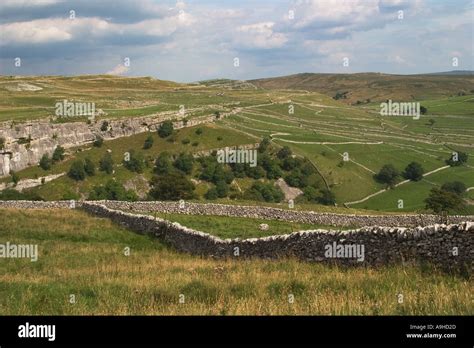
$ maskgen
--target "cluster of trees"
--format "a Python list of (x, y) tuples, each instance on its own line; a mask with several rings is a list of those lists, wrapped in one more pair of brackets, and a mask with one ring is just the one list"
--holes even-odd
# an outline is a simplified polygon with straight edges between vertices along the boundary
[(57, 146), (54, 151), (51, 157), (51, 159), (48, 154), (44, 154), (41, 158), (39, 164), (39, 165), (44, 171), (51, 169), (52, 165), (65, 159), (65, 150), (62, 146)]
[(465, 207), (463, 196), (466, 191), (466, 187), (464, 183), (457, 181), (452, 182), (448, 182), (444, 184), (439, 188), (433, 188), (430, 192), (429, 196), (425, 200), (426, 208), (431, 210), (438, 214), (446, 214), (454, 212), (458, 212), (462, 211)]
[(68, 176), (73, 179), (77, 181), (81, 181), (85, 179), (87, 175), (88, 176), (94, 176), (96, 171), (94, 162), (89, 158), (84, 159), (86, 160), (77, 160), (72, 163), (68, 172)]
[(100, 185), (94, 186), (92, 190), (89, 195), (89, 200), (110, 200), (131, 201), (135, 201), (139, 198), (133, 190), (126, 190), (124, 186), (118, 182), (114, 180), (110, 180), (104, 185)]
[(398, 182), (400, 177), (402, 177), (408, 180), (416, 181), (420, 181), (422, 179), (425, 172), (421, 164), (417, 162), (412, 162), (407, 165), (405, 169), (402, 173), (391, 164), (387, 164), (383, 166), (380, 170), (374, 177), (378, 182), (386, 184), (391, 187), (392, 187)]

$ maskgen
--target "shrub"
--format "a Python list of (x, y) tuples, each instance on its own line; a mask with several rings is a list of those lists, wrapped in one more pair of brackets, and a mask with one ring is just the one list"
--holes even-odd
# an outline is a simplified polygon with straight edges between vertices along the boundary
[(227, 197), (229, 190), (228, 184), (224, 181), (219, 181), (216, 185), (216, 189), (218, 197), (221, 198)]
[(173, 124), (170, 120), (167, 120), (160, 124), (159, 128), (158, 129), (158, 134), (161, 138), (165, 138), (171, 135), (172, 134), (174, 129)]
[(99, 163), (99, 167), (100, 171), (103, 171), (107, 173), (107, 174), (111, 174), (113, 173), (113, 169), (114, 163), (112, 157), (110, 153), (106, 153), (102, 158)]
[(41, 158), (39, 164), (40, 167), (45, 171), (50, 169), (52, 165), (52, 162), (48, 154), (44, 154)]
[(149, 149), (153, 146), (154, 140), (152, 136), (150, 134), (146, 139), (143, 146), (143, 149)]
[(440, 189), (436, 188), (432, 188), (427, 199), (425, 198), (426, 208), (432, 210), (437, 214), (446, 213), (457, 211), (461, 210), (464, 206), (462, 198), (458, 194)]
[(165, 200), (169, 200), (190, 199), (194, 197), (194, 193), (193, 193), (195, 186), (191, 181), (187, 179), (185, 175), (179, 172), (172, 172), (172, 173), (153, 177), (150, 182), (151, 188), (149, 195), (152, 199)]
[(108, 121), (103, 121), (101, 125), (100, 131), (101, 130), (103, 132), (107, 131), (109, 126), (109, 125)]
[(414, 181), (419, 181), (423, 178), (424, 170), (420, 163), (415, 162), (411, 162), (406, 168), (404, 172), (404, 177), (407, 179)]
[(193, 156), (189, 154), (187, 154), (181, 153), (173, 163), (174, 167), (183, 172), (187, 174), (191, 174), (193, 168), (194, 160)]
[(86, 173), (84, 169), (84, 162), (80, 160), (77, 160), (72, 163), (70, 168), (68, 172), (68, 176), (73, 179), (77, 181), (80, 181), (85, 179), (86, 175)]
[(279, 187), (276, 187), (271, 184), (267, 184), (260, 182), (255, 182), (249, 190), (245, 193), (245, 197), (249, 199), (264, 201), (269, 202), (280, 202), (284, 199), (284, 195)]
[(98, 147), (100, 148), (102, 146), (104, 141), (102, 137), (101, 136), (97, 136), (94, 142), (93, 141), (93, 145), (94, 147)]
[(215, 187), (211, 187), (207, 192), (206, 191), (205, 198), (209, 200), (214, 200), (218, 198), (218, 193), (216, 188)]
[(168, 152), (161, 152), (155, 162), (154, 173), (161, 175), (170, 173), (172, 169), (172, 165), (170, 156)]
[(446, 161), (447, 164), (451, 166), (460, 166), (468, 161), (468, 154), (463, 152), (456, 152), (447, 160)]
[(292, 152), (290, 148), (288, 146), (284, 146), (283, 148), (278, 151), (277, 156), (279, 159), (283, 160), (292, 156)]
[(133, 172), (139, 173), (143, 173), (143, 171), (145, 167), (145, 162), (143, 157), (140, 153), (134, 152), (136, 151), (132, 149), (130, 150), (129, 151), (129, 158), (123, 160), (123, 163), (124, 167)]
[(190, 139), (186, 138), (185, 138), (180, 142), (184, 145), (186, 145), (190, 143)]
[(385, 164), (375, 176), (375, 179), (379, 182), (393, 186), (396, 182), (398, 178), (400, 175), (399, 171), (392, 165), (390, 164)]
[(466, 191), (466, 185), (463, 183), (459, 181), (455, 181), (453, 182), (447, 182), (442, 185), (441, 190), (448, 191), (446, 192), (451, 192), (456, 194), (461, 195)]
[(122, 184), (113, 180), (109, 180), (105, 185), (94, 186), (89, 196), (89, 200), (107, 200), (130, 201), (136, 201), (138, 198), (135, 192), (131, 190), (126, 190)]
[(325, 190), (320, 190), (321, 196), (318, 201), (322, 204), (327, 205), (333, 205), (336, 203), (335, 198), (335, 196), (333, 192), (327, 189), (323, 189)]
[(85, 171), (87, 175), (92, 176), (96, 175), (95, 174), (95, 165), (91, 159), (90, 158), (86, 158), (84, 164), (84, 171)]
[(16, 172), (12, 171), (10, 172), (12, 183), (13, 181), (14, 186), (16, 186), (20, 180), (19, 176)]
[(197, 128), (195, 132), (196, 135), (201, 135), (203, 133), (203, 129), (201, 128)]
[(63, 160), (65, 156), (64, 157), (65, 150), (63, 147), (59, 146), (57, 146), (54, 151), (52, 157), (52, 163), (55, 163)]

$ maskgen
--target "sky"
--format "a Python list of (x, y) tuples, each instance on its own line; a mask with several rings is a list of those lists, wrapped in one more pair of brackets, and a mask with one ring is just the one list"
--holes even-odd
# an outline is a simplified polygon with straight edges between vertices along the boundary
[(458, 70), (474, 70), (474, 0), (251, 0), (193, 0), (181, 1), (135, 0), (0, 0), (0, 75), (59, 75), (108, 74), (128, 76), (151, 76), (155, 78), (180, 82), (190, 82), (215, 78), (248, 79), (287, 75), (306, 72), (331, 73), (378, 72), (398, 74), (408, 74)]

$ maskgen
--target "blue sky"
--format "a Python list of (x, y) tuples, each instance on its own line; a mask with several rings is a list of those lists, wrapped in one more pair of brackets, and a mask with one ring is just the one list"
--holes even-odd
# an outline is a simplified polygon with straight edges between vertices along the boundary
[[(292, 1), (274, 0), (223, 0), (219, 1), (203, 0), (172, 1), (132, 0), (3, 0), (0, 4), (0, 75), (67, 75), (108, 73), (127, 76), (151, 76), (162, 79), (186, 82), (215, 78), (249, 79), (305, 72), (329, 72), (348, 73), (368, 71), (405, 74), (455, 70), (474, 70), (474, 2), (470, 0), (296, 0)], [(21, 66), (15, 66), (15, 58), (21, 58)], [(235, 67), (235, 57), (240, 63)]]

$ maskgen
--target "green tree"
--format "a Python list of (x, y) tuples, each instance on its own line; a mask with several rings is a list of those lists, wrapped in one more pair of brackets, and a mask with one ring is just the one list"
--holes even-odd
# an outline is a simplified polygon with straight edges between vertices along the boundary
[(93, 161), (89, 158), (86, 158), (84, 164), (84, 170), (88, 176), (94, 176), (95, 174), (95, 165)]
[(143, 146), (143, 149), (149, 149), (153, 146), (154, 140), (152, 136), (150, 134), (146, 139)]
[(81, 181), (85, 179), (86, 175), (86, 173), (84, 169), (84, 162), (81, 160), (77, 160), (72, 163), (70, 168), (68, 172), (68, 176), (73, 179), (77, 181)]
[(65, 150), (63, 147), (59, 146), (57, 146), (54, 151), (52, 157), (52, 163), (55, 163), (63, 160), (65, 156)]
[(50, 169), (52, 165), (52, 162), (48, 154), (44, 154), (41, 158), (39, 164), (40, 167), (45, 171)]
[(420, 113), (423, 115), (425, 115), (427, 112), (428, 111), (426, 107), (422, 106), (420, 106)]
[(446, 161), (447, 164), (453, 167), (456, 166), (460, 166), (467, 162), (468, 158), (468, 154), (463, 152), (454, 152), (451, 157), (447, 160)]
[(13, 181), (13, 183), (15, 187), (18, 183), (20, 179), (18, 174), (16, 172), (12, 171), (10, 172), (12, 183)]
[(290, 148), (288, 146), (284, 146), (283, 148), (278, 151), (277, 156), (279, 159), (283, 160), (292, 156), (292, 152)]
[(154, 173), (158, 174), (159, 175), (169, 174), (171, 172), (172, 168), (172, 164), (170, 154), (167, 152), (161, 152), (157, 158), (155, 162)]
[(424, 170), (420, 163), (415, 162), (411, 162), (405, 169), (404, 173), (404, 177), (407, 179), (414, 181), (419, 181), (423, 178)]
[(89, 196), (89, 200), (105, 200), (128, 201), (136, 201), (138, 198), (135, 192), (131, 190), (126, 190), (123, 185), (118, 182), (113, 180), (109, 180), (105, 185), (100, 185), (94, 186)]
[(271, 140), (270, 138), (266, 136), (261, 141), (258, 148), (258, 152), (262, 153), (266, 152), (268, 148), (269, 148), (271, 144)]
[(192, 155), (191, 154), (187, 154), (181, 153), (176, 159), (173, 164), (176, 169), (180, 170), (186, 174), (191, 174), (193, 167), (194, 163), (194, 159)]
[(110, 153), (106, 153), (102, 158), (99, 163), (99, 167), (100, 171), (103, 171), (107, 173), (108, 174), (112, 174), (113, 172), (113, 170), (114, 162)]
[(426, 208), (431, 210), (438, 214), (449, 214), (447, 213), (458, 211), (464, 208), (464, 204), (462, 198), (458, 194), (437, 188), (432, 188), (429, 195), (425, 200)]
[(160, 125), (158, 129), (158, 134), (161, 138), (165, 138), (171, 135), (172, 134), (174, 129), (173, 124), (170, 120), (167, 120), (160, 124)]
[(219, 181), (216, 185), (216, 189), (218, 197), (221, 198), (227, 197), (229, 191), (229, 187), (227, 183), (224, 181)]
[(441, 189), (445, 191), (451, 192), (461, 196), (461, 195), (465, 193), (467, 188), (465, 184), (459, 181), (455, 181), (451, 182), (447, 182), (442, 185)]
[(103, 121), (101, 125), (101, 126), (100, 130), (103, 132), (107, 131), (109, 127), (109, 125), (108, 121)]
[(385, 164), (375, 176), (375, 179), (379, 182), (393, 186), (397, 181), (400, 175), (400, 173), (394, 166), (390, 164)]
[(139, 153), (132, 149), (128, 151), (129, 155), (129, 156), (123, 160), (123, 163), (124, 167), (133, 172), (140, 173), (138, 174), (143, 173), (145, 166), (145, 162), (143, 156)]
[(179, 172), (173, 172), (168, 174), (158, 176), (154, 175), (150, 182), (151, 189), (149, 195), (152, 199), (163, 200), (171, 200), (190, 199), (194, 197), (194, 192), (195, 186), (191, 181), (187, 179), (185, 175)]
[(331, 191), (327, 189), (322, 189), (324, 190), (320, 190), (321, 195), (319, 199), (319, 201), (321, 204), (328, 205), (335, 205), (336, 202), (334, 193)]
[(212, 187), (206, 192), (205, 197), (208, 200), (214, 200), (218, 198), (218, 193), (216, 188), (214, 187)]
[(102, 137), (100, 136), (96, 136), (96, 138), (94, 142), (93, 141), (93, 146), (96, 147), (100, 148), (103, 144), (104, 141)]

